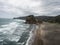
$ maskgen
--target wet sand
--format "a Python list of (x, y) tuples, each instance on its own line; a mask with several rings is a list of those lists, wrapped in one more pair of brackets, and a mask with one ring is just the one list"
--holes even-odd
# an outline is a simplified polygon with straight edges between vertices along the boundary
[[(33, 39), (32, 43), (29, 45), (60, 45), (60, 24), (56, 24), (48, 23), (44, 23), (38, 26), (40, 27), (38, 29), (33, 31), (32, 34), (33, 32), (33, 36), (30, 38)], [(31, 40), (30, 39), (30, 41), (31, 41)]]
[[(42, 26), (39, 26), (39, 28), (38, 29), (34, 31), (33, 35), (34, 34), (34, 37), (35, 37), (33, 42), (32, 45), (43, 45), (43, 40), (42, 40), (41, 33), (43, 33), (41, 31), (42, 30)], [(41, 27), (41, 28), (40, 28)]]

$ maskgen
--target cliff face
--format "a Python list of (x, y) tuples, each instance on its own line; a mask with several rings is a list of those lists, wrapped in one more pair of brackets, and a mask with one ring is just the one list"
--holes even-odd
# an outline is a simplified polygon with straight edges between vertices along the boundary
[(32, 15), (30, 15), (26, 17), (26, 23), (31, 24), (35, 24), (42, 23), (42, 21), (37, 19)]
[(32, 15), (30, 15), (26, 17), (26, 23), (33, 24), (37, 23), (36, 22), (36, 20), (34, 16)]

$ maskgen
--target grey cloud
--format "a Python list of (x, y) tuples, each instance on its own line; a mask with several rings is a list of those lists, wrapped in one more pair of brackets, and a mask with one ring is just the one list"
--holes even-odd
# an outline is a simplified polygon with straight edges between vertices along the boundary
[[(13, 15), (13, 18), (14, 16), (23, 16), (23, 15), (25, 16), (30, 14), (34, 14), (34, 15), (57, 15), (60, 14), (60, 0), (29, 0), (29, 1), (32, 1), (32, 4), (31, 5), (29, 3), (26, 3), (26, 4), (25, 3), (24, 4), (22, 3), (22, 5), (19, 6), (16, 6), (8, 3), (6, 3), (6, 1), (3, 0), (3, 1), (0, 1), (0, 14), (2, 14), (2, 12), (5, 13), (3, 15), (6, 14), (6, 15)], [(38, 5), (34, 6), (32, 5), (34, 1), (35, 3), (40, 3)], [(24, 0), (22, 0), (23, 2)], [(26, 0), (28, 2), (28, 1)], [(41, 3), (41, 4), (40, 4)], [(6, 9), (6, 10), (5, 10)]]

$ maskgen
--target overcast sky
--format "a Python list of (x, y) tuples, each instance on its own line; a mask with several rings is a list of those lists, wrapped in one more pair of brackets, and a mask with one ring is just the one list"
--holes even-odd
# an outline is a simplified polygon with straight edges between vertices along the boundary
[(0, 18), (9, 18), (21, 16), (26, 16), (30, 14), (39, 15), (46, 15), (48, 16), (53, 15), (51, 16), (59, 15), (60, 13), (60, 0), (0, 0)]

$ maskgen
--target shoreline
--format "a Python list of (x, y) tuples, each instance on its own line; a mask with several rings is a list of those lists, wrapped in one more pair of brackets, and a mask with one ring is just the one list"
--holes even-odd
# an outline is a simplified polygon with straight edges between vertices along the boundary
[(41, 37), (41, 29), (42, 31), (41, 27), (42, 29), (41, 25), (43, 24), (39, 25), (41, 24), (37, 25), (35, 30), (31, 30), (30, 35), (30, 36), (27, 41), (26, 45), (43, 45), (43, 41)]
[(43, 33), (42, 29), (43, 31), (44, 25), (40, 24), (42, 25), (38, 25), (39, 27), (36, 31), (35, 29), (34, 35), (35, 33), (35, 38), (32, 44), (33, 45), (44, 45), (43, 38), (42, 39), (43, 36), (42, 31)]
[(26, 45), (32, 45), (34, 37), (33, 31), (34, 33), (36, 25), (34, 23), (33, 25), (35, 25), (35, 26), (31, 27), (34, 29), (31, 29), (28, 40), (27, 39)]
[(54, 45), (52, 44), (56, 45), (60, 45), (60, 25), (59, 24), (55, 24), (44, 22), (43, 24), (39, 25), (37, 26), (39, 27), (35, 27), (38, 29), (31, 31), (30, 36), (31, 36), (29, 40), (27, 45)]

